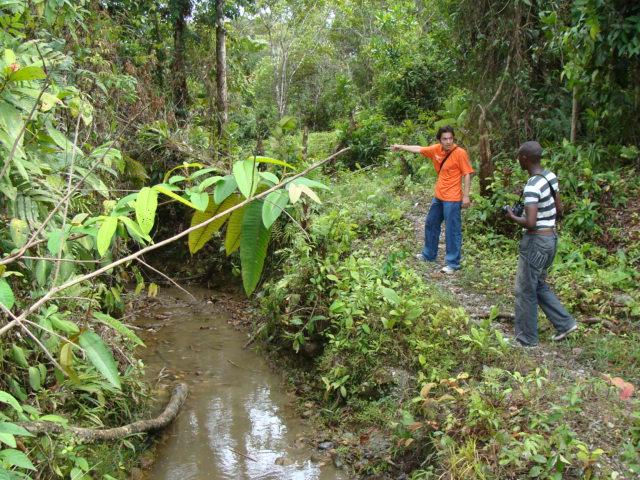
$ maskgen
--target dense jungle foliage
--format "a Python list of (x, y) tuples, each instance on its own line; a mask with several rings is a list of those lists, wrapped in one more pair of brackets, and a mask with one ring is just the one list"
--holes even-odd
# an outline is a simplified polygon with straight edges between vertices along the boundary
[[(141, 434), (107, 444), (88, 444), (69, 434), (32, 434), (28, 426), (35, 421), (100, 428), (125, 424), (148, 415), (149, 395), (134, 349), (143, 343), (126, 322), (135, 297), (154, 295), (176, 272), (206, 284), (218, 271), (232, 272), (256, 306), (255, 333), (269, 353), (286, 359), (292, 381), (305, 403), (321, 406), (310, 415), (318, 427), (360, 434), (337, 449), (355, 475), (374, 478), (612, 478), (636, 478), (640, 473), (640, 407), (632, 389), (640, 383), (640, 21), (640, 3), (630, 0), (401, 0), (397, 1), (215, 0), (0, 0), (0, 403), (0, 478), (126, 478), (147, 442)], [(514, 158), (519, 143), (537, 138), (545, 149), (544, 164), (558, 174), (566, 212), (552, 275), (556, 292), (581, 322), (580, 332), (548, 355), (532, 355), (509, 346), (498, 323), (513, 306), (512, 289), (519, 233), (500, 215), (500, 207), (516, 200), (526, 178)], [(442, 125), (455, 126), (457, 142), (468, 150), (476, 172), (471, 209), (464, 213), (464, 263), (454, 287), (486, 296), (494, 306), (479, 316), (461, 304), (413, 256), (422, 239), (416, 235), (433, 188), (432, 168), (416, 156), (390, 153), (390, 143), (429, 145)], [(360, 446), (370, 435), (379, 437), (374, 451)], [(347, 151), (320, 166), (323, 160), (347, 147)]]

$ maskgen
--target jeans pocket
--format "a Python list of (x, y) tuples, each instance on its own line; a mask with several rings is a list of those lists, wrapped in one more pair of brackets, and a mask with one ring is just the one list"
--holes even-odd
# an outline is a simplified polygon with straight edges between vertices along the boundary
[(529, 262), (533, 267), (537, 269), (541, 269), (545, 267), (549, 258), (548, 254), (535, 250), (530, 252), (527, 258)]

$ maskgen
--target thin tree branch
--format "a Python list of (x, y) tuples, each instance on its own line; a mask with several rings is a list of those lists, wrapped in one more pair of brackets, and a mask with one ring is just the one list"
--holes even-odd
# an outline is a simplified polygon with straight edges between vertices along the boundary
[(270, 188), (253, 197), (247, 199), (197, 225), (191, 227), (173, 236), (155, 244), (146, 247), (136, 252), (111, 263), (99, 269), (82, 276), (73, 279), (57, 287), (52, 288), (46, 294), (24, 311), (14, 320), (0, 329), (0, 336), (10, 328), (9, 325), (13, 326), (22, 319), (26, 318), (50, 300), (59, 292), (67, 288), (95, 277), (115, 267), (137, 258), (150, 251), (155, 250), (188, 235), (190, 233), (201, 228), (230, 213), (241, 208), (255, 200), (260, 199), (277, 190), (296, 179), (303, 176), (338, 157), (350, 149), (350, 146), (337, 152), (325, 159), (317, 162), (313, 164), (301, 172), (284, 180)]
[(74, 343), (69, 339), (61, 335), (56, 332), (36, 323), (26, 319), (25, 319), (21, 321), (25, 322), (23, 323), (29, 324), (46, 332), (61, 339), (68, 343)]
[(96, 264), (103, 263), (99, 260), (81, 260), (62, 258), (59, 259), (51, 257), (29, 256), (22, 256), (21, 259), (42, 260), (55, 262), (56, 261), (72, 263), (81, 264)]
[(67, 184), (67, 193), (62, 215), (61, 239), (57, 254), (57, 259), (55, 263), (55, 267), (54, 274), (52, 278), (51, 285), (54, 286), (57, 282), (61, 266), (61, 261), (63, 248), (66, 241), (64, 234), (67, 221), (68, 210), (71, 197), (73, 170), (77, 149), (77, 143), (80, 125), (81, 115), (78, 114), (74, 136), (71, 159), (69, 165)]
[(160, 275), (166, 279), (174, 285), (179, 289), (187, 294), (195, 300), (195, 296), (188, 291), (167, 275), (147, 263), (140, 258), (136, 258), (137, 261), (146, 267)]
[(38, 345), (53, 364), (53, 365), (61, 371), (64, 371), (60, 365), (42, 342), (31, 332), (27, 326), (20, 322), (20, 326)]
[[(57, 211), (64, 203), (68, 196), (72, 195), (93, 171), (102, 161), (110, 149), (105, 149), (105, 150), (101, 157), (94, 162), (85, 175), (81, 178), (73, 189), (55, 206), (36, 231), (19, 251), (5, 258), (0, 260), (0, 265), (5, 265), (13, 262), (24, 255), (25, 252), (35, 244), (41, 242), (35, 240), (41, 233)], [(145, 106), (133, 116), (112, 142), (114, 145), (121, 137), (128, 128), (149, 106)]]

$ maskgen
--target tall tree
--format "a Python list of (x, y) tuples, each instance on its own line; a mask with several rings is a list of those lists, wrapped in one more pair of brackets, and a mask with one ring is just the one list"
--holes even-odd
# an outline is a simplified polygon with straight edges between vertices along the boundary
[(279, 118), (284, 117), (287, 112), (289, 101), (290, 88), (296, 74), (307, 58), (311, 54), (319, 48), (321, 35), (328, 30), (327, 16), (328, 12), (326, 8), (315, 3), (309, 6), (305, 1), (286, 0), (267, 0), (261, 4), (260, 19), (269, 43), (273, 72), (273, 85)]
[(217, 132), (220, 139), (224, 139), (225, 130), (225, 126), (228, 120), (228, 100), (226, 62), (226, 33), (224, 21), (224, 0), (215, 0), (216, 14), (216, 94), (217, 116)]
[(171, 0), (171, 11), (173, 19), (174, 31), (174, 54), (172, 68), (172, 83), (174, 99), (175, 113), (177, 119), (184, 120), (187, 115), (187, 108), (189, 101), (189, 96), (187, 83), (185, 46), (187, 31), (187, 17), (190, 15), (192, 7), (190, 0)]

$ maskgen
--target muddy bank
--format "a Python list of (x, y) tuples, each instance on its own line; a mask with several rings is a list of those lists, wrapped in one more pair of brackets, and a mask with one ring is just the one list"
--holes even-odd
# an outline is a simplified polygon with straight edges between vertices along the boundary
[(229, 324), (242, 321), (242, 300), (227, 294), (217, 296), (211, 291), (190, 289), (195, 299), (176, 289), (165, 289), (155, 302), (139, 312), (135, 322), (147, 347), (138, 352), (147, 367), (147, 374), (161, 401), (175, 381), (184, 381), (189, 385), (190, 395), (180, 415), (163, 434), (156, 449), (155, 461), (144, 474), (147, 479), (339, 479), (348, 477), (335, 468), (327, 451), (317, 448), (311, 428), (295, 412), (295, 397), (286, 391), (281, 375), (268, 366), (268, 360), (251, 350), (243, 348), (249, 337)]

